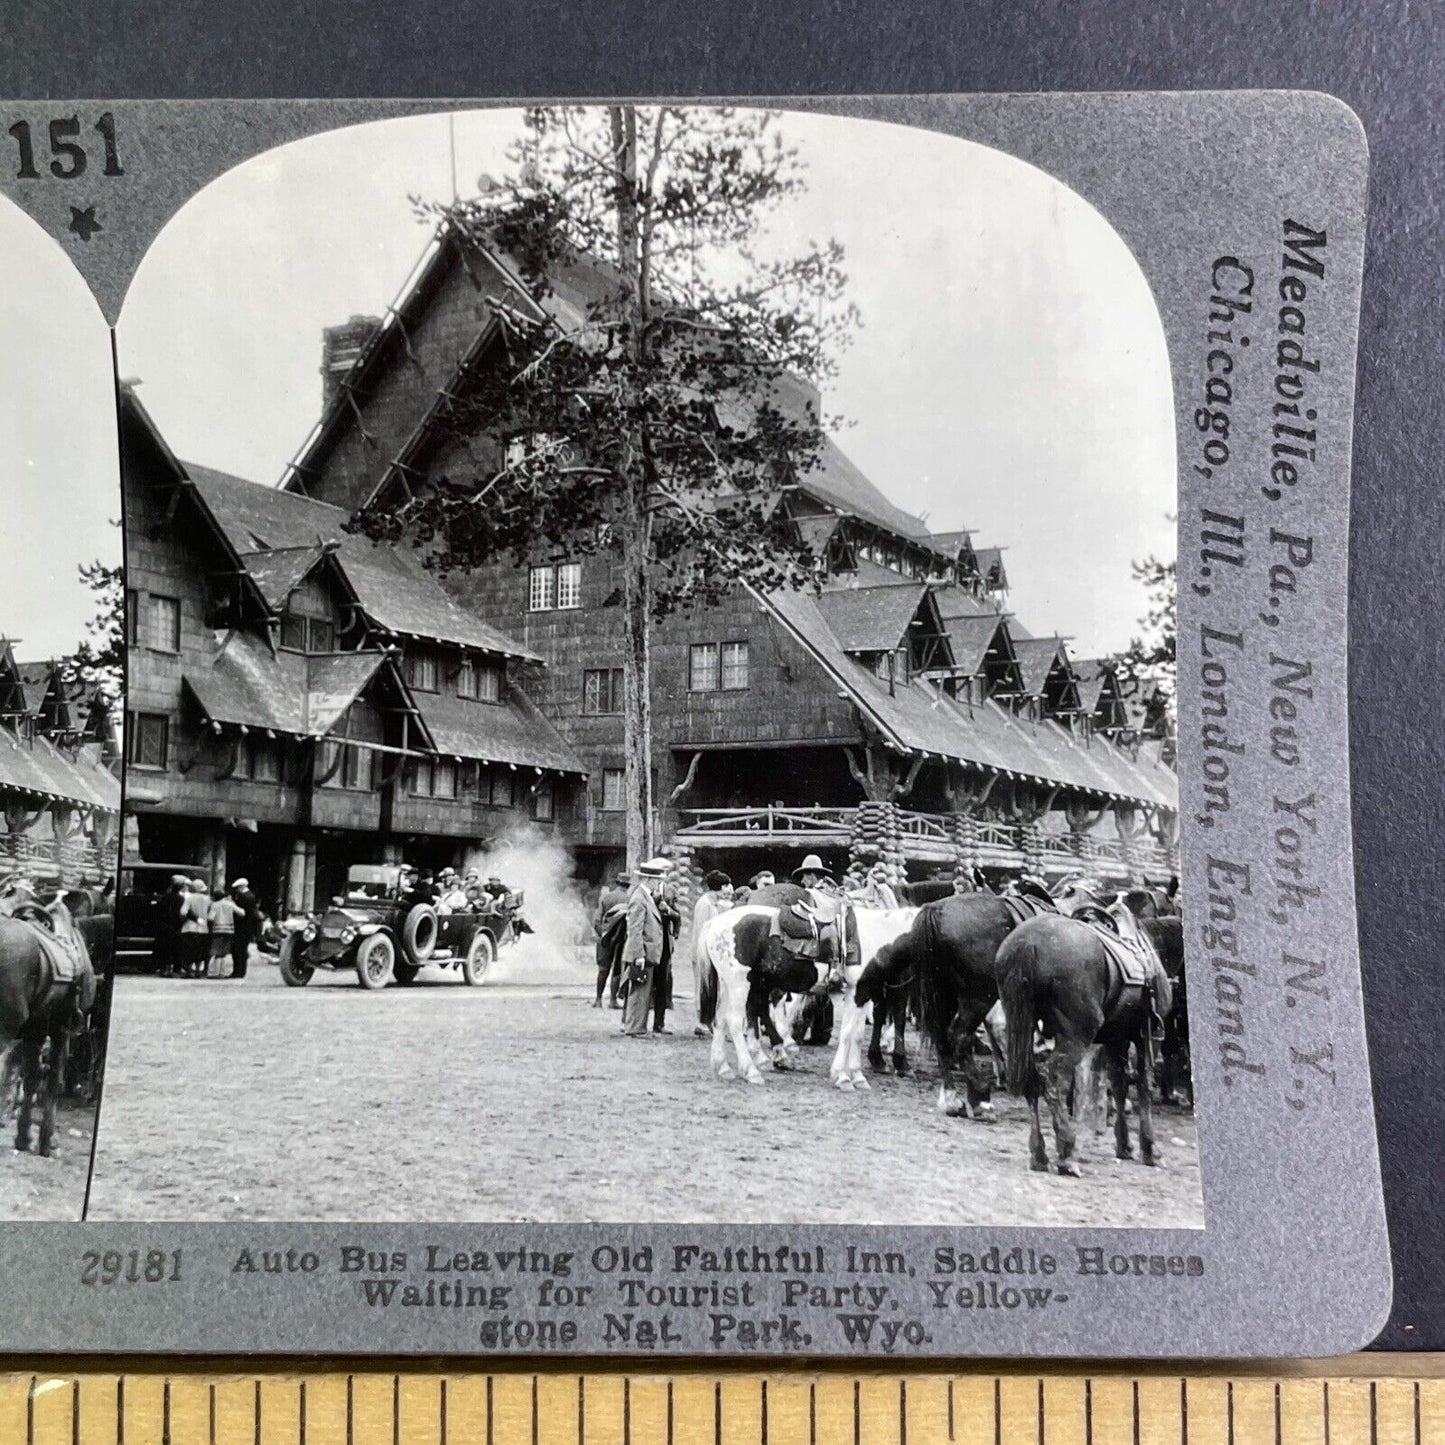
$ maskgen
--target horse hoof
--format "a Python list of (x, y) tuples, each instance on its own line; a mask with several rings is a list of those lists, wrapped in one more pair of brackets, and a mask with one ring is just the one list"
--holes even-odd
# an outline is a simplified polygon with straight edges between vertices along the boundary
[(869, 1054), (869, 1064), (873, 1071), (877, 1073), (883, 1073), (886, 1071), (884, 1061), (881, 1055), (875, 1057)]
[(724, 1064), (717, 1071), (717, 1077), (721, 1080), (730, 1080), (736, 1077), (735, 1071), (730, 1065)]
[(910, 1067), (906, 1061), (895, 1060), (893, 1070), (896, 1076), (901, 1077), (905, 1077), (909, 1075), (910, 1071)]
[(983, 1104), (976, 1107), (975, 1112), (975, 1120), (980, 1123), (991, 1125), (998, 1123), (995, 1108), (990, 1104)]
[(1157, 1168), (1163, 1168), (1163, 1156), (1156, 1152), (1151, 1154), (1147, 1154), (1143, 1156), (1142, 1162), (1146, 1167)]
[(1047, 1159), (1033, 1158), (1030, 1163), (1030, 1168), (1032, 1172), (1048, 1173), (1049, 1165)]
[(1081, 1177), (1078, 1165), (1071, 1160), (1058, 1163), (1057, 1168), (1057, 1172), (1061, 1177), (1077, 1178)]
[(845, 1076), (841, 1076), (833, 1080), (835, 1087), (841, 1091), (850, 1092), (854, 1092), (855, 1086), (851, 1078)]
[(1115, 1154), (1117, 1159), (1124, 1161), (1132, 1161), (1134, 1157), (1132, 1149), (1120, 1149), (1116, 1148)]
[(765, 1080), (761, 1072), (755, 1070), (743, 1076), (748, 1084), (758, 1086), (765, 1086)]
[(863, 1091), (871, 1091), (871, 1086), (864, 1075), (860, 1072), (856, 1072), (851, 1077), (851, 1081), (855, 1089)]

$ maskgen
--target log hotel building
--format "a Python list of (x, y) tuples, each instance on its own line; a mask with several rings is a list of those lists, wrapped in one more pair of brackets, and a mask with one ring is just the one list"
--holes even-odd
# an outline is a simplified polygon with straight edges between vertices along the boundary
[(111, 711), (99, 690), (67, 680), (63, 666), (56, 661), (17, 661), (12, 641), (0, 636), (0, 802), (4, 809), (0, 830), (0, 877), (18, 873), (40, 882), (99, 884), (115, 874), (121, 803), (119, 753)]
[[(384, 317), (357, 317), (324, 333), (322, 415), (277, 488), (177, 460), (131, 387), (122, 387), (121, 416), (131, 640), (127, 731), (128, 801), (142, 858), (207, 865), (216, 877), (246, 874), (266, 903), (300, 909), (331, 893), (350, 862), (403, 858), (427, 866), (461, 862), (525, 819), (571, 848), (579, 875), (595, 883), (623, 861), (621, 610), (604, 606), (618, 579), (608, 555), (548, 555), (440, 578), (412, 547), (380, 548), (343, 527), (356, 508), (405, 496), (434, 477), (502, 466), (503, 439), (461, 438), (448, 428), (448, 404), (493, 357), (503, 310), (577, 320), (605, 281), (591, 262), (557, 267), (549, 296), (534, 300), (501, 256), (468, 252), (442, 227)], [(783, 480), (777, 503), (820, 559), (819, 589), (762, 596), (739, 589), (727, 602), (659, 622), (652, 642), (656, 840), (697, 876), (718, 865), (738, 878), (815, 850), (840, 871), (882, 858), (895, 878), (978, 866), (996, 876), (1082, 869), (1100, 878), (1166, 877), (1177, 868), (1177, 789), (1165, 719), (1149, 698), (1127, 697), (1107, 660), (1071, 660), (1063, 639), (1029, 637), (1007, 613), (1004, 558), (961, 532), (937, 534), (897, 508), (830, 442), (817, 468)], [(787, 404), (816, 401), (800, 382)]]

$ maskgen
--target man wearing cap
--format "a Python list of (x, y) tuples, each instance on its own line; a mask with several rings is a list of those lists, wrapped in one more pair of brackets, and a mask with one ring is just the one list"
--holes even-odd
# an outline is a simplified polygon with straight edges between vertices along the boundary
[(623, 1036), (644, 1037), (648, 1036), (648, 1019), (651, 1008), (653, 973), (662, 960), (663, 938), (663, 919), (656, 896), (669, 869), (668, 859), (654, 858), (639, 865), (635, 883), (628, 897), (626, 915), (626, 932), (621, 959), (628, 980), (622, 1030)]
[(241, 877), (232, 884), (231, 895), (237, 910), (231, 942), (232, 979), (244, 979), (247, 973), (250, 947), (259, 934), (260, 916), (257, 899), (246, 878)]

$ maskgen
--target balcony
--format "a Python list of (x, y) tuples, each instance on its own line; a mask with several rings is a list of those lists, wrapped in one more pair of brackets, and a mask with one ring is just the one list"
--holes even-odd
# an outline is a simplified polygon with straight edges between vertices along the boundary
[[(982, 820), (974, 822), (971, 848), (984, 868), (1016, 872), (1025, 869), (1030, 851), (1050, 876), (1082, 869), (1102, 879), (1123, 879), (1136, 870), (1161, 880), (1179, 871), (1178, 850), (1167, 849), (1151, 836), (1137, 837), (1127, 844), (1119, 837), (1032, 832), (1014, 824)], [(767, 805), (748, 808), (681, 809), (675, 839), (701, 849), (808, 848), (848, 848), (853, 840), (854, 808)], [(955, 818), (951, 815), (898, 809), (899, 845), (907, 861), (949, 865), (955, 858)]]
[(113, 875), (117, 866), (114, 850), (100, 850), (92, 843), (83, 839), (59, 841), (49, 838), (32, 838), (24, 834), (0, 834), (0, 874), (20, 873), (42, 880), (57, 880), (71, 885), (84, 877), (102, 880)]

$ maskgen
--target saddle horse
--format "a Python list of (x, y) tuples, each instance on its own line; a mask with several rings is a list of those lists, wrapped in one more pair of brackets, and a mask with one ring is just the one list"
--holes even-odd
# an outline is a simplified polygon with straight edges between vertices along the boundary
[[(749, 1001), (750, 1017), (766, 1035), (775, 1067), (798, 1048), (792, 1036), (792, 1012), (805, 996), (842, 992), (847, 986), (846, 970), (860, 964), (858, 941), (848, 901), (840, 896), (809, 889), (810, 897), (780, 906), (771, 926), (763, 966), (758, 972)], [(783, 994), (782, 1019), (773, 1017), (772, 995)]]

